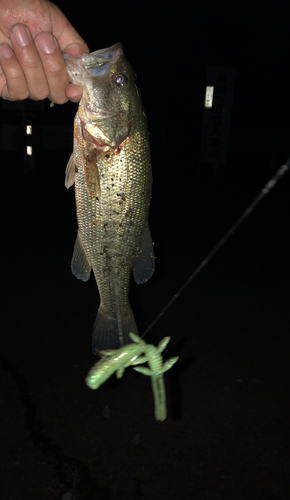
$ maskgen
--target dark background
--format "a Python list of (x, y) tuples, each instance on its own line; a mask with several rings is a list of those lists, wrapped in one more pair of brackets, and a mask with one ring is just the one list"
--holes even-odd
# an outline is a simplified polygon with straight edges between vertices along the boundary
[[(180, 355), (179, 363), (166, 374), (168, 419), (162, 423), (154, 421), (153, 402), (149, 379), (129, 369), (120, 382), (113, 377), (97, 391), (88, 390), (83, 380), (95, 360), (91, 353), (91, 332), (98, 305), (97, 287), (92, 277), (86, 284), (71, 276), (70, 263), (76, 232), (76, 222), (73, 190), (64, 188), (64, 170), (72, 149), (72, 123), (77, 106), (70, 103), (50, 109), (47, 101), (41, 111), (34, 103), (1, 108), (1, 220), (2, 296), (0, 366), (1, 375), (0, 438), (1, 499), (8, 500), (32, 500), (165, 499), (290, 500), (289, 399), (289, 173), (278, 183), (150, 331), (145, 339), (155, 344), (166, 335), (172, 336), (163, 358)], [(93, 51), (121, 41), (127, 57), (137, 73), (150, 131), (154, 183), (150, 220), (156, 255), (156, 273), (145, 286), (131, 285), (131, 302), (139, 329), (142, 333), (290, 155), (289, 96), (289, 2), (280, 0), (273, 2), (222, 1), (164, 2), (96, 2), (88, 1), (76, 8), (66, 1), (57, 3)], [(237, 67), (227, 161), (214, 173), (210, 165), (199, 162), (206, 76), (209, 64)], [(23, 126), (30, 121), (35, 129), (35, 161), (25, 162)], [(3, 131), (13, 131), (10, 144)]]

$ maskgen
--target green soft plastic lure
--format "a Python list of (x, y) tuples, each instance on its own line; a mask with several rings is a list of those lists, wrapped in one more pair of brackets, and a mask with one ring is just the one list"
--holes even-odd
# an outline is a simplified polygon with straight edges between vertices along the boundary
[(127, 366), (140, 364), (147, 362), (150, 367), (134, 367), (135, 370), (151, 377), (155, 408), (155, 419), (163, 422), (167, 418), (165, 385), (164, 384), (163, 373), (168, 370), (176, 363), (179, 358), (178, 356), (169, 359), (163, 364), (161, 353), (166, 347), (170, 340), (170, 337), (166, 337), (161, 340), (157, 347), (146, 342), (133, 333), (128, 334), (134, 343), (126, 345), (119, 349), (111, 350), (103, 350), (99, 352), (104, 357), (93, 366), (86, 377), (86, 384), (92, 389), (96, 389), (110, 377), (115, 371), (117, 378), (121, 378)]

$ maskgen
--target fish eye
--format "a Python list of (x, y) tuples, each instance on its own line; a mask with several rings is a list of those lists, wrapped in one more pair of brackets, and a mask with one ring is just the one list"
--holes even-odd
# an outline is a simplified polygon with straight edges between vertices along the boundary
[(125, 75), (121, 74), (118, 74), (114, 76), (115, 82), (115, 86), (118, 88), (122, 88), (127, 83), (127, 79)]

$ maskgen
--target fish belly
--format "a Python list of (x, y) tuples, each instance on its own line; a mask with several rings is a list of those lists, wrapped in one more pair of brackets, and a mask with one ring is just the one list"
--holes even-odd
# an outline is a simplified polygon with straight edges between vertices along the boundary
[(148, 140), (141, 125), (141, 130), (135, 130), (134, 134), (126, 140), (122, 147), (112, 153), (104, 153), (96, 155), (96, 163), (94, 167), (85, 160), (89, 155), (84, 155), (84, 142), (79, 141), (77, 135), (74, 148), (74, 158), (76, 167), (75, 188), (78, 228), (78, 234), (72, 264), (72, 269), (75, 275), (84, 281), (88, 279), (92, 267), (100, 295), (100, 305), (93, 331), (92, 349), (94, 353), (103, 349), (114, 349), (131, 342), (128, 333), (139, 334), (129, 302), (129, 293), (130, 277), (133, 269), (135, 280), (139, 283), (147, 281), (154, 271), (154, 260), (152, 243), (148, 225), (148, 216), (151, 192), (151, 170)]

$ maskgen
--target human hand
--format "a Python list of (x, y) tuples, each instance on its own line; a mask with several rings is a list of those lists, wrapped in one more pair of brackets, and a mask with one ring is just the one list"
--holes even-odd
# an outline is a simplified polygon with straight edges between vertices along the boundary
[(55, 103), (62, 104), (70, 100), (76, 102), (81, 98), (82, 89), (71, 83), (70, 85), (62, 53), (80, 54), (89, 52), (89, 48), (58, 7), (47, 0), (0, 0), (0, 96), (4, 99), (13, 101), (27, 99), (40, 100), (47, 97)]

